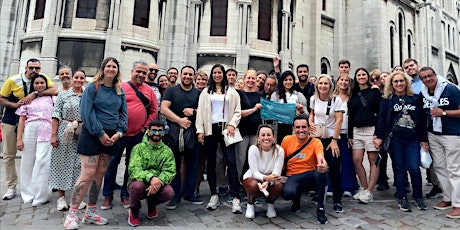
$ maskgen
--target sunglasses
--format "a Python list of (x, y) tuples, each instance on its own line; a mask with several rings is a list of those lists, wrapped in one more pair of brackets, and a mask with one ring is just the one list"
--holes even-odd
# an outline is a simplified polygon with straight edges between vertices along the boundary
[(159, 69), (149, 68), (149, 71), (152, 72), (158, 73), (159, 71)]
[(380, 77), (377, 77), (369, 79), (371, 80), (371, 82), (379, 81), (380, 79)]
[(34, 70), (35, 69), (39, 70), (42, 68), (40, 67), (28, 67), (29, 70)]
[(165, 133), (165, 130), (161, 129), (151, 129), (150, 132), (154, 135), (157, 133), (161, 135)]
[(402, 79), (398, 79), (400, 80), (394, 80), (391, 82), (396, 83), (403, 83), (406, 81)]

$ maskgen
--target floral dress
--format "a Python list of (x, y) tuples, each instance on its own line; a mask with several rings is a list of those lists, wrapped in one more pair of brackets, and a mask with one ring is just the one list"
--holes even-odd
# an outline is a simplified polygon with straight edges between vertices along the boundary
[(72, 88), (67, 91), (63, 91), (59, 92), (54, 108), (52, 117), (59, 119), (58, 136), (58, 147), (53, 148), (51, 157), (50, 180), (50, 187), (54, 189), (63, 190), (71, 190), (73, 187), (80, 174), (80, 169), (81, 165), (79, 155), (77, 152), (78, 139), (74, 139), (68, 143), (63, 142), (62, 139), (65, 129), (71, 120), (76, 120), (81, 121), (80, 112), (80, 100), (81, 96), (74, 92)]

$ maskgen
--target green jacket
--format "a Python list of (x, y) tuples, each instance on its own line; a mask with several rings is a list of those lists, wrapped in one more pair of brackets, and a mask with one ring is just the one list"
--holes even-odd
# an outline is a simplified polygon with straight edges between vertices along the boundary
[(144, 137), (142, 143), (137, 144), (132, 150), (128, 169), (129, 173), (129, 181), (135, 180), (147, 182), (148, 183), (152, 177), (156, 177), (160, 179), (163, 184), (170, 184), (174, 177), (176, 173), (176, 169), (175, 160), (172, 150), (162, 142), (157, 145), (151, 144), (148, 140), (148, 138)]

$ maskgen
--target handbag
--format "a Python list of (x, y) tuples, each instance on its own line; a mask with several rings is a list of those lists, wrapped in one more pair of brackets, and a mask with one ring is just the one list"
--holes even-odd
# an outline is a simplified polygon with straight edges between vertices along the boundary
[[(326, 124), (322, 123), (320, 124), (314, 124), (315, 128), (314, 132), (310, 132), (310, 136), (322, 139), (324, 139), (327, 137), (327, 133)], [(332, 100), (331, 98), (328, 102), (327, 106), (326, 115), (326, 121), (328, 117), (330, 112)]]
[(430, 166), (432, 162), (432, 159), (430, 153), (426, 151), (422, 148), (421, 147), (420, 154), (420, 166), (425, 169), (428, 169)]
[(195, 149), (195, 146), (197, 142), (196, 132), (194, 127), (186, 128), (188, 129), (182, 128), (179, 124), (172, 122), (169, 125), (169, 127), (168, 132), (163, 139), (166, 145), (167, 145), (171, 148), (178, 148), (179, 152), (180, 152), (191, 149)]
[(228, 146), (242, 141), (243, 139), (240, 132), (238, 128), (235, 128), (234, 131), (234, 136), (230, 136), (227, 129), (224, 129), (222, 132), (223, 138), (226, 146)]

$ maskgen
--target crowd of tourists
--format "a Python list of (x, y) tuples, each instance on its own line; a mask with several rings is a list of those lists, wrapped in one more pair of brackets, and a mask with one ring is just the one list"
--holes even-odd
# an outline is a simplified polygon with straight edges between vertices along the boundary
[[(103, 210), (111, 209), (114, 204), (114, 191), (120, 188), (120, 203), (128, 212), (128, 225), (140, 226), (141, 200), (146, 199), (147, 219), (158, 217), (157, 204), (166, 203), (166, 210), (174, 210), (182, 201), (203, 206), (203, 198), (209, 199), (205, 207), (211, 211), (218, 209), (223, 199), (232, 203), (233, 214), (243, 214), (241, 202), (246, 202), (245, 218), (255, 219), (255, 204), (265, 198), (267, 218), (277, 217), (275, 201), (279, 198), (292, 201), (291, 212), (301, 210), (301, 195), (306, 192), (317, 205), (316, 212), (318, 223), (327, 224), (326, 196), (332, 196), (331, 209), (338, 214), (344, 212), (342, 198), (347, 196), (357, 200), (357, 206), (374, 202), (374, 192), (389, 189), (386, 159), (391, 158), (397, 202), (401, 211), (408, 212), (412, 210), (408, 195), (412, 192), (413, 204), (421, 211), (429, 209), (424, 200), (442, 195), (442, 199), (434, 205), (434, 209), (447, 210), (447, 218), (460, 218), (460, 89), (430, 67), (420, 67), (416, 60), (409, 59), (389, 72), (359, 68), (351, 75), (351, 63), (342, 59), (338, 65), (339, 75), (335, 79), (329, 75), (310, 76), (309, 65), (299, 64), (295, 71), (280, 71), (280, 58), (273, 58), (273, 71), (267, 73), (251, 69), (239, 74), (235, 69), (226, 69), (222, 64), (214, 64), (209, 74), (187, 65), (180, 68), (171, 67), (161, 76), (157, 65), (140, 60), (133, 62), (129, 81), (122, 81), (118, 59), (110, 57), (103, 60), (92, 82), (86, 84), (86, 72), (62, 65), (59, 70), (60, 88), (48, 76), (40, 72), (42, 63), (37, 59), (28, 59), (24, 71), (7, 79), (0, 90), (0, 105), (4, 107), (2, 122), (3, 153), (7, 190), (2, 199), (9, 200), (15, 198), (18, 179), (15, 167), (15, 157), (18, 150), (22, 152), (19, 177), (22, 203), (38, 206), (48, 203), (55, 190), (58, 197), (56, 207), (59, 211), (68, 211), (64, 224), (65, 229), (78, 229), (81, 223), (103, 225), (109, 221), (98, 212), (97, 203), (101, 190), (105, 201), (98, 207)], [(422, 193), (421, 157), (426, 152), (433, 160), (427, 171), (427, 180), (433, 187), (427, 195)], [(125, 155), (125, 168), (121, 185), (116, 183), (118, 167)], [(209, 187), (209, 197), (203, 197), (199, 190), (205, 174)], [(368, 172), (363, 165), (366, 155), (369, 162)]]

